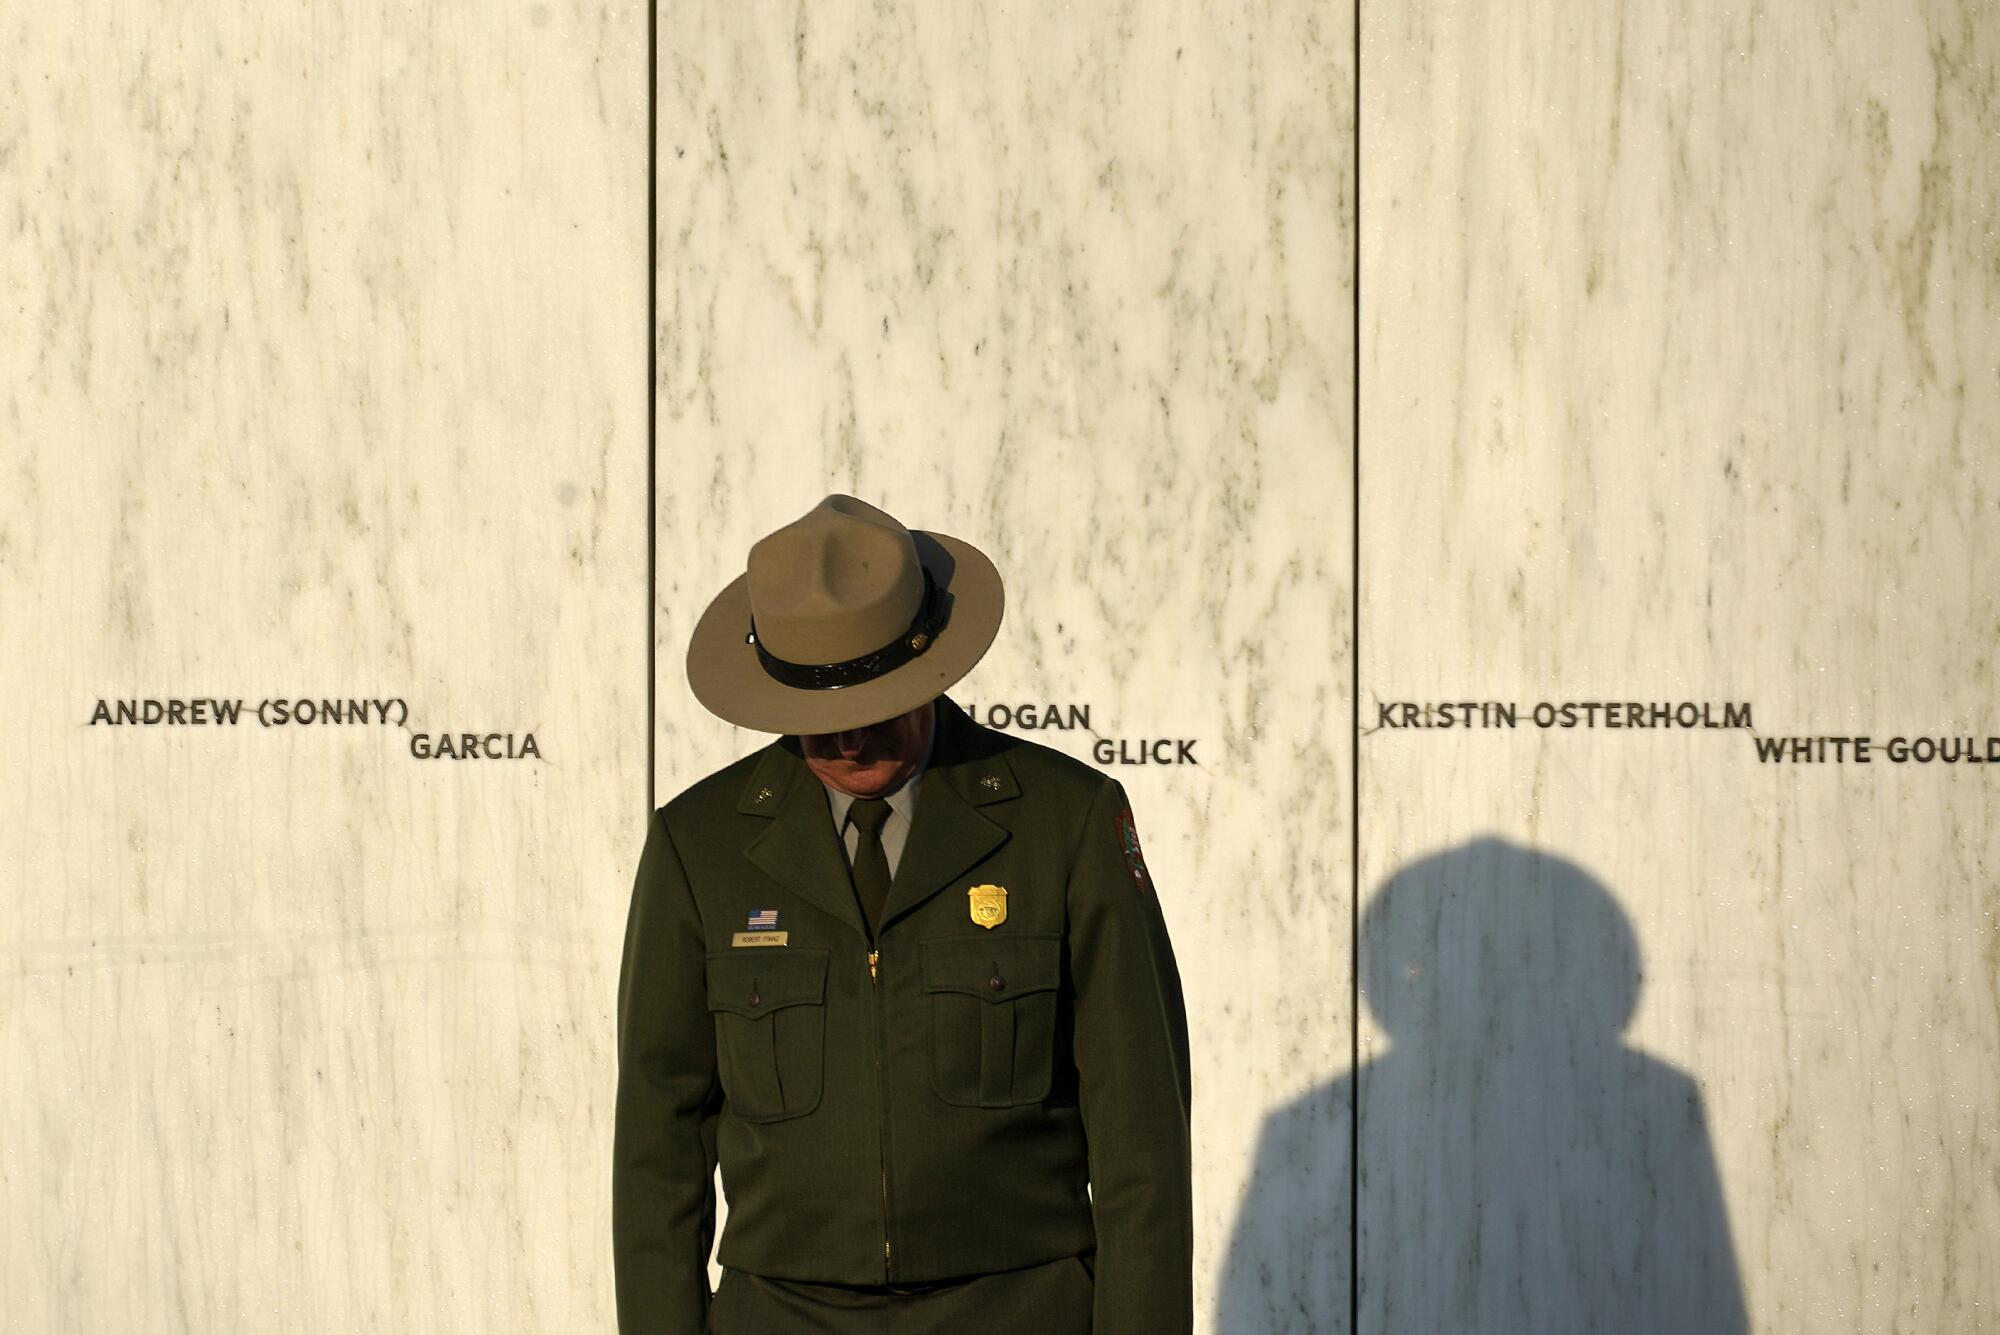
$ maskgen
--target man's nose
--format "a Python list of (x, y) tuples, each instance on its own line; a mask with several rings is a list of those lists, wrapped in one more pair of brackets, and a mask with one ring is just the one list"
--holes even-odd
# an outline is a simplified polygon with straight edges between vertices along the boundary
[(868, 729), (845, 730), (837, 734), (837, 745), (843, 755), (858, 754), (863, 748), (869, 735)]

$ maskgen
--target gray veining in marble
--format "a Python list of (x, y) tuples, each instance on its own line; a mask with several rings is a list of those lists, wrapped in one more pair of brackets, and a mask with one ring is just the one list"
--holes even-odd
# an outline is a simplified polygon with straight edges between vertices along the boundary
[[(0, 24), (0, 944), (0, 1328), (19, 1332), (574, 1331), (609, 1327), (610, 1010), (634, 823), (645, 801), (645, 28), (643, 12), (526, 3), (446, 10), (328, 1), (306, 5), (13, 5)], [(407, 724), (89, 727), (98, 697), (403, 698)], [(416, 760), (412, 732), (536, 732), (544, 760)]]
[[(1363, 7), (1361, 224), (1355, 233), (1353, 10), (1301, 4), (893, 9), (842, 3), (661, 13), (657, 772), (661, 795), (764, 740), (712, 721), (684, 695), (678, 658), (694, 619), (755, 537), (840, 489), (987, 548), (1010, 580), (1008, 623), (960, 700), (1089, 707), (1089, 727), (1036, 735), (1086, 757), (1100, 741), (1192, 740), (1199, 764), (1120, 767), (1181, 953), (1194, 1020), (1201, 1326), (1230, 1335), (1360, 1330), (1981, 1331), (2000, 1302), (1995, 805), (1983, 766), (1760, 764), (1745, 734), (1674, 730), (1368, 731), (1348, 773), (1349, 616), (1359, 596), (1363, 721), (1378, 699), (1748, 699), (1760, 734), (1997, 735), (1995, 111), (2000, 29), (1971, 4), (1375, 4)], [(303, 8), (85, 4), (11, 14), (0, 69), (0, 1307), (10, 1330), (608, 1330), (611, 997), (645, 790), (645, 11), (543, 3), (408, 12), (330, 0)], [(399, 726), (91, 729), (96, 698), (196, 694), (406, 698)], [(543, 761), (416, 762), (407, 730), (536, 731)], [(1361, 248), (1362, 580), (1350, 585), (1351, 251)], [(1363, 886), (1362, 1014), (1349, 1014), (1349, 885)], [(1360, 866), (1348, 867), (1350, 783), (1361, 785)]]
[(664, 796), (766, 739), (713, 721), (686, 694), (679, 655), (707, 598), (741, 570), (747, 544), (839, 490), (983, 547), (1008, 580), (1008, 611), (995, 648), (953, 695), (962, 702), (1087, 704), (1090, 729), (1033, 735), (1087, 759), (1097, 739), (1195, 738), (1194, 765), (1119, 767), (1180, 956), (1195, 1033), (1197, 1300), (1209, 1329), (1218, 1271), (1263, 1108), (1329, 1078), (1348, 1058), (1347, 685), (1351, 210), (1351, 18), (1328, 6), (961, 9), (840, 4), (691, 13), (664, 35), (661, 116), (660, 788)]
[[(2000, 30), (1971, 6), (1536, 4), (1364, 7), (1362, 258), (1362, 698), (1429, 700), (1749, 700), (1757, 734), (2000, 735), (1994, 697), (1996, 458), (1995, 79)], [(1638, 964), (1635, 1010), (1608, 1051), (1568, 1006), (1514, 1044), (1448, 1014), (1425, 1017), (1415, 1050), (1375, 995), (1364, 997), (1360, 1196), (1362, 1330), (1567, 1328), (1602, 1311), (1658, 1324), (1698, 1295), (1706, 1315), (1677, 1329), (1733, 1329), (1719, 1235), (1683, 1166), (1707, 1142), (1751, 1330), (1922, 1332), (1986, 1329), (1999, 1302), (2000, 1168), (1985, 1123), (2000, 1097), (1993, 781), (1984, 767), (1761, 764), (1748, 734), (1522, 728), (1518, 733), (1373, 731), (1363, 742), (1361, 885), (1372, 888), (1492, 836), (1585, 870), (1630, 926)], [(1532, 900), (1503, 911), (1512, 881), (1480, 872), (1460, 885), (1447, 940), (1474, 962), (1516, 947), (1555, 991), (1595, 947), (1548, 929)], [(1425, 952), (1363, 933), (1363, 984)], [(1629, 1312), (1631, 1266), (1601, 1247), (1642, 1247), (1660, 1302)], [(1626, 1064), (1580, 1084), (1569, 1058), (1587, 1050)], [(1644, 1213), (1602, 1211), (1644, 1193)]]

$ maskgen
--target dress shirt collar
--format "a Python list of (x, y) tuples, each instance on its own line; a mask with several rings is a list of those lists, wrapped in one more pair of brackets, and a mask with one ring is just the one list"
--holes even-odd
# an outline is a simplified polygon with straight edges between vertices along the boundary
[[(936, 745), (939, 722), (937, 705), (932, 703), (932, 727), (924, 755), (914, 773), (900, 786), (886, 797), (894, 816), (899, 816), (907, 822), (913, 821), (919, 787)], [(821, 781), (828, 795), (836, 832), (846, 829), (847, 814), (856, 797)]]

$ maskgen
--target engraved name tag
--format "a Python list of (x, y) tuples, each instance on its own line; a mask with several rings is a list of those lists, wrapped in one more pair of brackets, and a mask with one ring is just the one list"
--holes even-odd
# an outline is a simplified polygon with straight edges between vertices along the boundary
[(732, 940), (732, 947), (755, 947), (784, 946), (788, 944), (788, 931), (747, 931), (734, 933)]

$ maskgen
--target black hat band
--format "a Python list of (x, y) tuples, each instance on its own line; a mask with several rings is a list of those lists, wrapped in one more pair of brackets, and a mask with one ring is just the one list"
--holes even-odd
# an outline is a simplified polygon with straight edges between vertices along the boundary
[(756, 636), (754, 616), (745, 641), (755, 648), (760, 662), (767, 674), (779, 683), (800, 689), (832, 690), (872, 680), (920, 656), (934, 641), (943, 624), (944, 601), (935, 586), (929, 568), (923, 568), (924, 592), (910, 626), (892, 642), (870, 653), (841, 662), (826, 664), (795, 663), (770, 654)]

